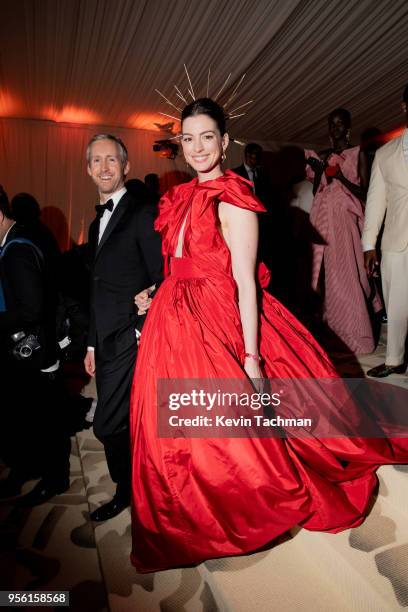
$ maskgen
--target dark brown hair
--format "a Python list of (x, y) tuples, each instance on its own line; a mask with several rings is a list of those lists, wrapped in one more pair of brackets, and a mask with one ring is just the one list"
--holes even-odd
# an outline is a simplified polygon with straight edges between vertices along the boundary
[(206, 115), (212, 118), (216, 123), (222, 137), (226, 132), (226, 117), (223, 108), (216, 102), (209, 98), (200, 98), (193, 101), (183, 109), (181, 119), (182, 122), (189, 117), (199, 115)]

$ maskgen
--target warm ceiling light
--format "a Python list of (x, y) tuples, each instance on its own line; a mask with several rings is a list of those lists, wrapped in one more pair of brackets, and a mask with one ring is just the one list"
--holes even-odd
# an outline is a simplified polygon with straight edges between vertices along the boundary
[(19, 104), (15, 97), (11, 95), (6, 91), (0, 89), (0, 117), (10, 117), (18, 115)]
[(101, 123), (100, 117), (95, 113), (87, 109), (73, 106), (66, 106), (59, 110), (49, 106), (44, 112), (45, 118), (60, 123), (90, 124), (97, 124)]

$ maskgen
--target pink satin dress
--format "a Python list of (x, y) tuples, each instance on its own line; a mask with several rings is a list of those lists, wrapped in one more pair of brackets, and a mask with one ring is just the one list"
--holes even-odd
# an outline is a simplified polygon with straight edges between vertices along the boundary
[[(319, 187), (314, 199), (309, 220), (322, 240), (313, 245), (312, 287), (316, 290), (322, 270), (324, 275), (324, 320), (348, 350), (356, 354), (371, 353), (375, 347), (372, 326), (369, 313), (369, 302), (374, 311), (380, 310), (382, 305), (374, 287), (370, 285), (364, 266), (364, 259), (361, 242), (361, 235), (364, 223), (364, 212), (362, 203), (339, 180), (333, 179), (330, 183), (323, 172)], [(354, 184), (359, 184), (358, 168), (360, 147), (354, 147), (337, 154), (332, 154), (327, 161), (330, 166), (338, 165), (346, 178)], [(320, 159), (314, 151), (306, 151), (306, 157), (312, 156)], [(308, 166), (309, 177), (312, 181), (314, 175)]]

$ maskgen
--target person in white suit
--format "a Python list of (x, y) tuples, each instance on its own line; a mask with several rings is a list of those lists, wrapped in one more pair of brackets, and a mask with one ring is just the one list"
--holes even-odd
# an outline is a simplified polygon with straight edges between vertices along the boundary
[(390, 141), (376, 152), (370, 182), (365, 213), (365, 221), (362, 239), (367, 274), (372, 275), (377, 264), (376, 242), (384, 220), (384, 230), (381, 243), (381, 271), (383, 292), (388, 319), (386, 362), (370, 370), (366, 374), (375, 377), (385, 377), (394, 373), (402, 373), (406, 371), (405, 352), (405, 344), (408, 327), (408, 84), (403, 93), (402, 109), (405, 115), (407, 127), (401, 136)]

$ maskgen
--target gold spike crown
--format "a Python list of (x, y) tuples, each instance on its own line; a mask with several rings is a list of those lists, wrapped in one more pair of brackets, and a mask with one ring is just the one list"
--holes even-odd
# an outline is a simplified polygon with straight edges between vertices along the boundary
[[(244, 103), (226, 113), (226, 119), (234, 119), (245, 115), (246, 111), (235, 115), (236, 111), (240, 110), (254, 102), (254, 100), (249, 101)], [(247, 74), (244, 73), (240, 78), (229, 97), (223, 105), (224, 110), (235, 98), (239, 88)], [(186, 66), (184, 63), (184, 68), (188, 83), (188, 87), (187, 91), (194, 102), (197, 99), (195, 95), (191, 80)], [(155, 90), (166, 102), (180, 113), (182, 113), (182, 109), (174, 103), (156, 88)], [(214, 97), (214, 102), (218, 99), (224, 90), (232, 75), (232, 73), (230, 73), (225, 80), (222, 86)], [(185, 105), (189, 103), (178, 86), (174, 85), (176, 91), (176, 95)], [(208, 69), (206, 97), (210, 97), (210, 68)], [(162, 115), (180, 121), (181, 117), (177, 117), (164, 112), (158, 112)]]

